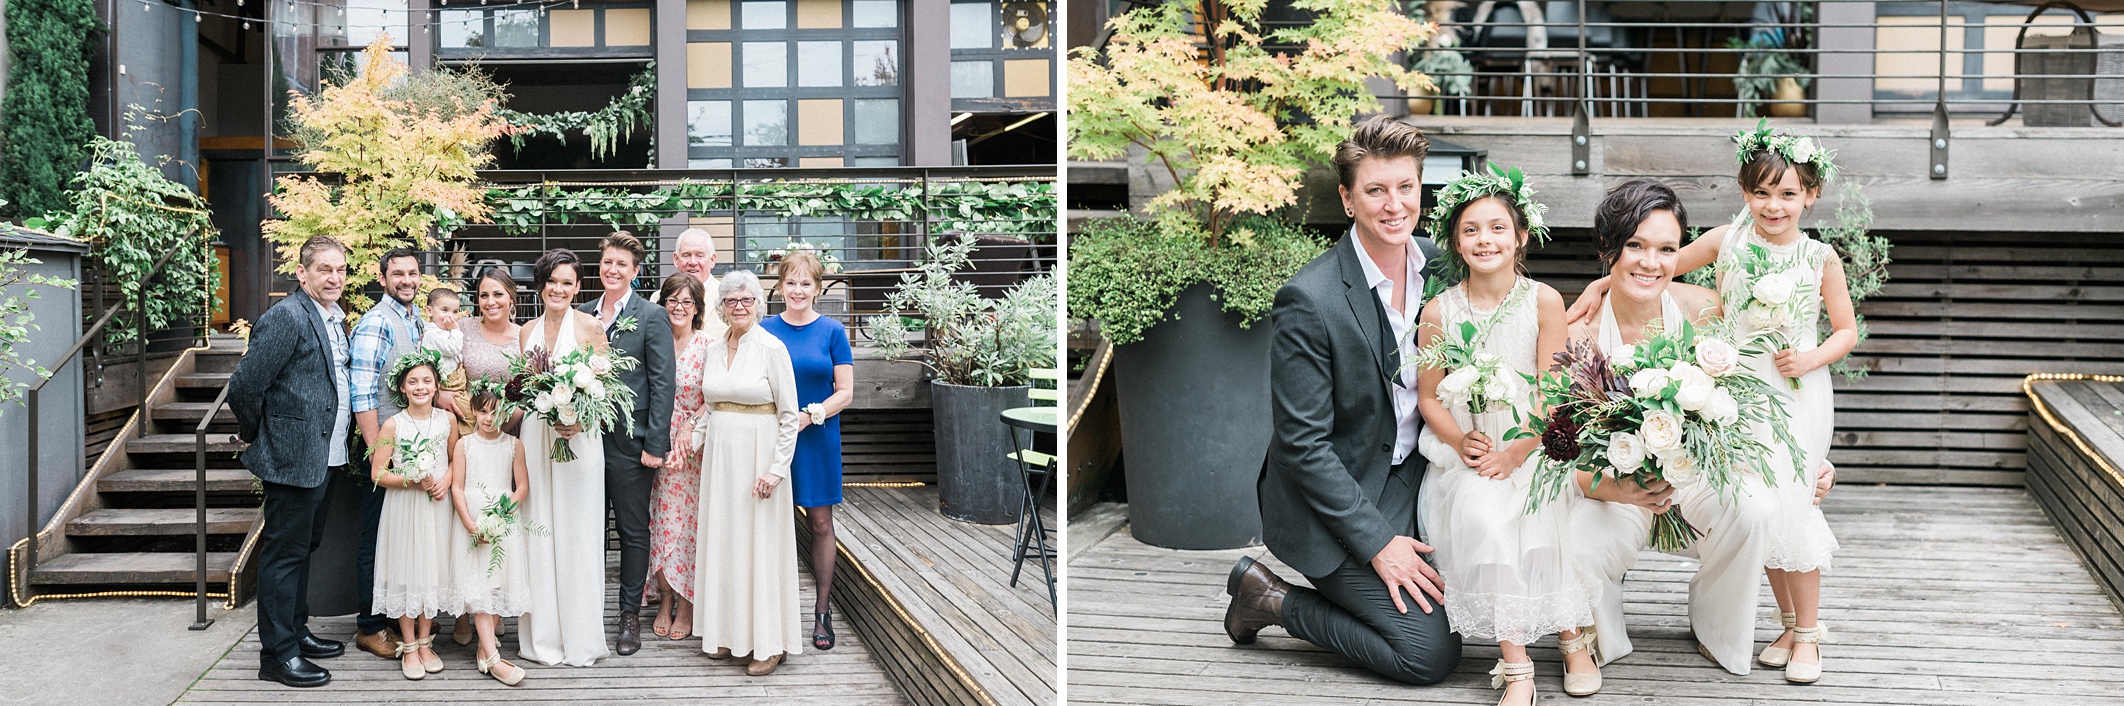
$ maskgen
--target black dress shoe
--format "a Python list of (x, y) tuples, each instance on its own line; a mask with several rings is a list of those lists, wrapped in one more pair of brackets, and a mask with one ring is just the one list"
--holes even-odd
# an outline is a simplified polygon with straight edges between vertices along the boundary
[(306, 633), (298, 642), (301, 656), (308, 659), (321, 659), (338, 657), (344, 653), (344, 642), (324, 639)]
[(639, 624), (639, 612), (621, 612), (619, 620), (620, 627), (616, 644), (616, 653), (623, 656), (635, 654), (640, 649)]
[(1227, 591), (1233, 597), (1224, 618), (1224, 625), (1230, 639), (1239, 644), (1252, 644), (1261, 628), (1281, 624), (1282, 601), (1290, 588), (1289, 584), (1249, 557), (1242, 557), (1235, 565), (1228, 578)]
[(274, 681), (290, 687), (304, 688), (321, 687), (331, 682), (331, 676), (328, 671), (305, 658), (299, 656), (282, 663), (262, 666), (259, 672), (259, 679), (266, 681)]

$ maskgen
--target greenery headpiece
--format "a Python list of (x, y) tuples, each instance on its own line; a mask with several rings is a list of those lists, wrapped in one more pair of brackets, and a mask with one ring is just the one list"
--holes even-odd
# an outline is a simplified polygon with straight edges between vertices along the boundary
[(1839, 171), (1833, 161), (1834, 150), (1820, 148), (1812, 138), (1795, 135), (1769, 126), (1766, 119), (1761, 119), (1755, 129), (1743, 129), (1732, 138), (1737, 145), (1736, 165), (1746, 165), (1756, 151), (1772, 151), (1790, 164), (1810, 164), (1825, 183), (1834, 180)]
[(412, 369), (425, 365), (437, 371), (441, 360), (439, 351), (428, 348), (418, 348), (397, 358), (390, 369), (387, 378), (389, 382), (387, 393), (392, 403), (402, 409), (408, 406), (409, 401), (401, 390), (404, 378)]
[(1522, 215), (1532, 242), (1546, 243), (1548, 231), (1543, 216), (1547, 208), (1534, 200), (1534, 192), (1528, 185), (1524, 174), (1519, 167), (1505, 168), (1493, 162), (1488, 165), (1491, 173), (1465, 172), (1440, 190), (1426, 226), (1430, 237), (1443, 255), (1445, 273), (1452, 279), (1463, 279), (1467, 274), (1467, 265), (1453, 245), (1451, 220), (1454, 211), (1464, 204), (1495, 194), (1505, 194)]

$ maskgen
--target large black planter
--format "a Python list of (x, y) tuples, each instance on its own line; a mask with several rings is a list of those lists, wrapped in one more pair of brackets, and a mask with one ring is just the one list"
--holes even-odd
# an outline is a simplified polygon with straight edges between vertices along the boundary
[(1006, 456), (1015, 450), (999, 415), (1003, 410), (1031, 405), (1027, 386), (993, 387), (962, 386), (932, 381), (931, 400), (934, 418), (936, 463), (940, 495), (940, 512), (951, 519), (984, 524), (1015, 523), (1023, 492), (1016, 464)]
[(1142, 341), (1116, 347), (1113, 370), (1118, 398), (1131, 529), (1136, 540), (1157, 546), (1180, 549), (1226, 549), (1258, 543), (1261, 530), (1256, 484), (1271, 436), (1268, 378), (1271, 326), (1266, 319), (1242, 330), (1237, 316), (1223, 312), (1205, 283), (1185, 289), (1172, 310), (1175, 317), (1146, 331)]
[[(320, 616), (344, 615), (358, 612), (367, 597), (360, 594), (363, 581), (357, 569), (357, 560), (366, 523), (363, 501), (372, 486), (365, 480), (346, 472), (336, 472), (329, 477), (324, 513), (327, 526), (321, 545), (310, 555), (310, 577), (308, 603), (310, 614)], [(356, 467), (366, 470), (366, 464), (357, 459)]]

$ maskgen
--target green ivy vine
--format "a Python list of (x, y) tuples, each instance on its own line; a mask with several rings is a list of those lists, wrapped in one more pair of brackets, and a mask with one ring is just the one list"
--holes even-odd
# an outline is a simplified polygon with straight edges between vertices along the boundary
[(653, 122), (651, 107), (655, 91), (654, 65), (652, 61), (645, 70), (631, 78), (627, 90), (599, 110), (566, 112), (547, 115), (535, 115), (504, 108), (497, 110), (497, 115), (510, 124), (524, 129), (510, 136), (513, 148), (520, 152), (527, 138), (536, 135), (549, 135), (565, 143), (570, 130), (584, 130), (590, 141), (592, 158), (601, 160), (614, 154), (622, 137), (631, 136), (638, 125), (647, 125)]
[(934, 182), (927, 185), (894, 185), (853, 182), (682, 182), (645, 191), (634, 188), (584, 188), (541, 185), (491, 188), (487, 199), (493, 207), (492, 221), (510, 235), (532, 234), (542, 225), (602, 223), (614, 228), (645, 228), (682, 212), (763, 211), (789, 217), (835, 215), (857, 221), (916, 221), (927, 216), (937, 231), (955, 230), (1040, 237), (1051, 236), (1057, 215), (1055, 184), (1043, 181), (991, 182)]
[(85, 146), (96, 133), (89, 112), (89, 71), (94, 34), (103, 27), (90, 0), (43, 0), (5, 3), (7, 47), (11, 58), (4, 101), (0, 106), (0, 197), (13, 200), (12, 215), (33, 215), (64, 207), (68, 180), (89, 156)]
[[(129, 142), (99, 136), (87, 143), (91, 168), (74, 176), (69, 209), (27, 221), (28, 226), (89, 243), (91, 261), (118, 285), (126, 301), (138, 305), (143, 301), (149, 329), (166, 328), (202, 311), (202, 292), (214, 290), (220, 281), (210, 244), (219, 237), (203, 198), (144, 161)], [(132, 326), (106, 327), (105, 341), (113, 345), (133, 341), (138, 334)], [(172, 248), (178, 251), (158, 277), (149, 268)]]

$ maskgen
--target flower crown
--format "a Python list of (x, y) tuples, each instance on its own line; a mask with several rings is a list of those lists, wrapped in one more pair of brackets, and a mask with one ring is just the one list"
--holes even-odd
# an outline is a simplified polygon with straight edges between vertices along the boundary
[(1839, 170), (1833, 162), (1835, 151), (1820, 148), (1812, 138), (1795, 135), (1770, 127), (1765, 119), (1761, 119), (1754, 130), (1744, 129), (1735, 134), (1732, 139), (1737, 144), (1736, 165), (1746, 165), (1753, 154), (1758, 151), (1771, 151), (1790, 164), (1810, 164), (1825, 183), (1835, 179)]
[(413, 369), (425, 365), (434, 370), (440, 366), (440, 352), (425, 347), (416, 349), (397, 358), (390, 369), (387, 377), (389, 384), (387, 391), (390, 401), (399, 408), (405, 408), (409, 402), (401, 389), (404, 377)]
[(1430, 237), (1443, 254), (1445, 273), (1453, 279), (1465, 278), (1467, 269), (1465, 262), (1451, 244), (1451, 224), (1446, 222), (1461, 205), (1495, 194), (1507, 194), (1524, 217), (1530, 237), (1536, 242), (1546, 243), (1548, 232), (1543, 216), (1547, 208), (1534, 200), (1534, 192), (1528, 185), (1524, 174), (1518, 166), (1507, 169), (1492, 162), (1489, 166), (1491, 173), (1465, 172), (1439, 190), (1426, 227)]

